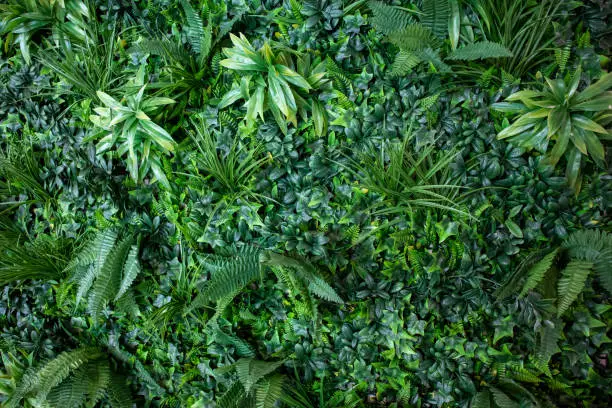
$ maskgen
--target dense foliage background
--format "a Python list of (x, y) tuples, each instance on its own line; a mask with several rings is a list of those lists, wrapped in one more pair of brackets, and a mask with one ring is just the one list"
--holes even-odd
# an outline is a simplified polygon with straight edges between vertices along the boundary
[(611, 27), (612, 3), (606, 0), (424, 0), (420, 1), (262, 0), (4, 0), (0, 6), (2, 49), (0, 59), (0, 295), (0, 405), (8, 407), (362, 407), (450, 407), (609, 406), (612, 394), (610, 374), (612, 263), (610, 154), (605, 151), (612, 123)]

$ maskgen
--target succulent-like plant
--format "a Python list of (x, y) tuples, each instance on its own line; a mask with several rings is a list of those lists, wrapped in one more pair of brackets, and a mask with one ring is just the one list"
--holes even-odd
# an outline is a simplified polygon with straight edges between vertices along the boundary
[(220, 62), (221, 66), (247, 74), (242, 76), (239, 81), (235, 81), (230, 91), (225, 94), (219, 104), (219, 108), (223, 108), (232, 104), (240, 99), (244, 99), (247, 110), (246, 117), (247, 124), (254, 123), (258, 115), (264, 121), (264, 112), (270, 110), (281, 129), (286, 133), (287, 129), (286, 120), (297, 126), (297, 114), (306, 120), (310, 110), (317, 135), (322, 135), (327, 127), (327, 116), (320, 102), (308, 96), (309, 91), (319, 88), (328, 82), (325, 78), (325, 64), (319, 60), (311, 61), (309, 56), (299, 57), (296, 64), (289, 53), (285, 52), (274, 53), (269, 43), (266, 43), (257, 51), (241, 33), (239, 37), (230, 34), (234, 47), (223, 49), (227, 58)]
[(173, 152), (176, 144), (168, 132), (152, 120), (151, 116), (157, 114), (162, 106), (175, 103), (173, 99), (162, 97), (145, 97), (144, 70), (142, 67), (131, 85), (140, 88), (137, 93), (126, 93), (125, 104), (115, 99), (101, 90), (96, 93), (104, 106), (95, 108), (96, 115), (91, 115), (90, 118), (94, 125), (103, 130), (92, 137), (103, 136), (96, 146), (97, 153), (101, 154), (114, 148), (119, 156), (127, 155), (127, 167), (131, 177), (136, 182), (142, 181), (145, 175), (151, 170), (156, 179), (168, 188), (170, 186), (162, 169), (159, 153), (168, 153)]
[(600, 139), (610, 138), (610, 131), (604, 128), (612, 123), (612, 92), (608, 91), (612, 86), (612, 73), (606, 74), (597, 82), (578, 92), (582, 71), (578, 69), (568, 80), (546, 78), (546, 83), (542, 91), (522, 90), (511, 95), (503, 102), (493, 104), (493, 108), (502, 112), (517, 113), (521, 115), (512, 124), (498, 133), (498, 139), (508, 138), (514, 143), (524, 148), (538, 150), (542, 153), (546, 152), (550, 141), (554, 140), (555, 144), (547, 155), (546, 163), (555, 166), (564, 154), (567, 159), (566, 177), (571, 188), (578, 192), (581, 185), (580, 171), (583, 161), (583, 155), (591, 157), (600, 167), (604, 167), (605, 151)]

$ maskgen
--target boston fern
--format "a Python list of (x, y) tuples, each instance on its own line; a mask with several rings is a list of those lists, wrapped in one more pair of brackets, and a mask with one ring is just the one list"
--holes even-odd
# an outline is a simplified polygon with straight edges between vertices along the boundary
[(570, 187), (577, 192), (581, 189), (581, 168), (584, 164), (583, 155), (591, 157), (599, 167), (605, 167), (605, 156), (604, 147), (599, 139), (610, 139), (611, 132), (604, 127), (612, 124), (612, 92), (608, 91), (612, 86), (612, 73), (607, 73), (596, 82), (582, 91), (578, 91), (582, 72), (579, 68), (568, 80), (546, 78), (546, 83), (541, 91), (525, 90), (514, 93), (503, 102), (493, 104), (494, 109), (501, 111), (520, 115), (512, 124), (498, 133), (497, 138), (502, 139), (509, 138), (513, 143), (528, 149), (534, 149), (545, 153), (551, 140), (556, 141), (553, 147), (547, 154), (547, 163), (554, 167), (564, 154), (567, 160), (566, 175)]
[(176, 143), (167, 131), (153, 121), (151, 117), (159, 112), (163, 106), (175, 103), (173, 99), (162, 97), (145, 97), (144, 67), (141, 67), (133, 81), (128, 86), (138, 88), (137, 93), (127, 92), (125, 96), (126, 105), (102, 91), (97, 92), (98, 97), (104, 106), (95, 108), (96, 115), (91, 115), (90, 119), (96, 127), (102, 129), (89, 138), (101, 138), (96, 147), (97, 153), (102, 154), (112, 149), (116, 151), (119, 156), (127, 155), (127, 168), (132, 179), (136, 182), (140, 182), (151, 171), (156, 179), (169, 189), (169, 183), (162, 168), (160, 153), (168, 154), (174, 151)]
[(283, 365), (284, 361), (276, 361), (274, 362), (262, 361), (251, 358), (243, 358), (230, 365), (215, 370), (215, 374), (220, 375), (226, 373), (234, 372), (237, 378), (231, 384), (228, 390), (218, 399), (217, 404), (218, 408), (231, 408), (235, 407), (248, 408), (273, 408), (277, 406), (277, 403), (285, 394), (284, 384), (287, 382), (285, 376), (274, 372)]
[(239, 248), (230, 248), (217, 255), (213, 255), (202, 259), (203, 267), (211, 273), (210, 279), (192, 302), (191, 309), (201, 307), (213, 302), (217, 304), (217, 312), (220, 313), (247, 284), (263, 276), (268, 268), (272, 270), (282, 282), (288, 286), (290, 294), (311, 317), (316, 318), (317, 314), (316, 303), (312, 295), (327, 301), (342, 304), (342, 300), (335, 291), (320, 275), (316, 268), (304, 259), (286, 256), (269, 251), (265, 251), (253, 246), (246, 246)]
[(593, 274), (597, 277), (599, 284), (612, 295), (612, 234), (596, 230), (584, 230), (575, 232), (564, 241), (561, 247), (545, 252), (536, 252), (526, 259), (521, 266), (496, 293), (501, 298), (506, 298), (520, 289), (519, 296), (523, 296), (531, 290), (538, 288), (545, 290), (546, 295), (552, 294), (557, 300), (557, 316), (561, 317), (578, 297), (584, 288), (588, 277)]
[[(416, 21), (412, 13), (402, 8), (387, 5), (378, 1), (372, 0), (368, 2), (373, 14), (371, 21), (374, 27), (386, 35), (388, 41), (396, 45), (400, 50), (391, 69), (392, 75), (404, 75), (419, 64), (425, 62), (429, 63), (441, 72), (451, 72), (451, 67), (444, 61), (468, 61), (482, 59), (508, 57), (513, 54), (501, 44), (488, 41), (474, 42), (453, 50), (444, 59), (440, 55), (442, 46), (448, 32), (449, 27), (458, 26), (451, 14), (450, 0), (424, 0), (420, 21)], [(452, 45), (456, 44), (457, 39), (452, 38)]]
[(103, 397), (107, 397), (113, 408), (133, 407), (130, 391), (127, 385), (127, 378), (113, 371), (106, 354), (94, 347), (83, 347), (73, 350), (64, 352), (41, 366), (36, 368), (14, 373), (19, 376), (17, 385), (4, 403), (2, 407), (11, 408), (30, 406), (40, 407), (45, 406), (73, 408), (79, 408), (83, 406), (95, 406)]
[(311, 90), (319, 89), (328, 82), (325, 78), (325, 64), (321, 61), (311, 61), (310, 56), (298, 57), (296, 63), (288, 52), (282, 52), (275, 54), (269, 43), (265, 43), (260, 50), (256, 50), (242, 34), (238, 37), (231, 33), (230, 38), (235, 47), (223, 49), (226, 58), (219, 63), (225, 67), (240, 73), (240, 80), (234, 82), (230, 91), (225, 94), (219, 103), (219, 109), (229, 106), (241, 99), (245, 100), (246, 114), (245, 119), (248, 125), (254, 124), (258, 115), (264, 121), (264, 113), (270, 110), (282, 131), (287, 134), (287, 121), (297, 126), (298, 114), (306, 120), (310, 110), (317, 135), (322, 135), (327, 127), (327, 116), (320, 101), (308, 95)]
[(130, 288), (131, 284), (140, 272), (140, 266), (138, 258), (138, 245), (134, 243), (133, 237), (129, 236), (119, 239), (119, 233), (113, 227), (100, 232), (88, 242), (84, 246), (67, 267), (71, 275), (70, 280), (77, 285), (76, 304), (87, 297), (87, 310), (95, 319), (99, 317), (104, 307), (111, 301), (116, 302), (131, 303), (135, 306)]

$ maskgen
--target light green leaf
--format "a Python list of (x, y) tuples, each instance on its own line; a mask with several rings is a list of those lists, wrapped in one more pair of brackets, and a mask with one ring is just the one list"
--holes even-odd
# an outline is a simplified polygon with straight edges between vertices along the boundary
[(512, 235), (513, 235), (517, 238), (523, 238), (523, 233), (521, 229), (515, 222), (510, 219), (505, 220), (505, 224), (508, 229)]
[(145, 133), (149, 135), (153, 140), (153, 141), (167, 151), (171, 152), (174, 151), (175, 142), (172, 138), (163, 128), (151, 121), (147, 120), (140, 120), (139, 124)]

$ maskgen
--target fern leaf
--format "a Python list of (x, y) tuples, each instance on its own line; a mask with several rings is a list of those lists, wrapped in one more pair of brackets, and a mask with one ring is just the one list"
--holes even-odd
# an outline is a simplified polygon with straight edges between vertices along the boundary
[(292, 14), (294, 18), (300, 25), (304, 22), (302, 14), (302, 4), (297, 0), (289, 0), (289, 4), (291, 9)]
[(255, 353), (252, 347), (246, 342), (238, 337), (237, 336), (225, 333), (219, 326), (215, 324), (214, 333), (214, 342), (224, 345), (230, 345), (235, 347), (237, 352), (238, 356), (243, 357), (254, 357)]
[(229, 388), (221, 397), (217, 399), (216, 404), (219, 408), (236, 408), (244, 406), (244, 398), (246, 397), (244, 389), (239, 381), (235, 381)]
[(212, 48), (212, 26), (210, 21), (207, 26), (203, 30), (204, 32), (200, 42), (200, 51), (199, 56), (200, 66), (202, 66), (207, 59), (209, 55)]
[(601, 252), (594, 267), (594, 270), (598, 278), (600, 283), (610, 296), (612, 296), (612, 249)]
[(393, 76), (402, 76), (407, 74), (422, 61), (415, 53), (408, 51), (400, 50), (396, 56), (394, 61), (391, 67), (390, 74)]
[(448, 0), (423, 0), (423, 14), (422, 23), (429, 28), (438, 38), (445, 39), (448, 28), (448, 23), (450, 15), (450, 6)]
[(256, 388), (256, 408), (274, 408), (277, 401), (281, 399), (283, 392), (284, 377), (281, 375), (274, 375), (260, 382)]
[(502, 391), (494, 387), (490, 387), (491, 392), (495, 403), (499, 408), (518, 408), (521, 406), (516, 402), (514, 401), (507, 395)]
[(44, 401), (51, 390), (68, 378), (70, 374), (81, 367), (88, 362), (99, 358), (102, 355), (98, 349), (85, 347), (62, 353), (42, 367), (38, 372), (37, 400)]
[(583, 289), (587, 278), (593, 267), (593, 262), (575, 260), (571, 260), (561, 274), (558, 284), (558, 295), (557, 316), (559, 317), (565, 312), (578, 296)]
[(327, 301), (341, 304), (345, 303), (343, 301), (333, 288), (324, 280), (318, 276), (313, 276), (310, 280), (309, 286), (308, 287), (311, 292), (318, 297)]
[(408, 51), (412, 51), (423, 50), (427, 48), (437, 49), (440, 45), (440, 42), (430, 29), (419, 23), (413, 23), (400, 30), (390, 33), (388, 37), (390, 42), (398, 46), (401, 50)]
[(446, 57), (447, 60), (461, 60), (468, 61), (481, 59), (496, 58), (511, 57), (513, 56), (512, 52), (502, 45), (498, 43), (487, 41), (482, 41), (470, 44), (463, 47), (459, 48)]
[(534, 365), (543, 373), (549, 377), (552, 377), (548, 365), (552, 355), (560, 351), (557, 344), (561, 333), (561, 322), (556, 322), (556, 327), (544, 326), (540, 331), (540, 339), (535, 356)]
[(109, 254), (103, 266), (101, 271), (94, 284), (89, 297), (88, 306), (88, 311), (95, 320), (99, 315), (106, 304), (114, 298), (119, 286), (123, 266), (132, 242), (131, 237), (127, 237), (120, 242)]
[(108, 256), (112, 250), (117, 238), (117, 231), (113, 229), (109, 229), (101, 232), (89, 243), (71, 263), (68, 269), (76, 268), (72, 278), (73, 281), (77, 282), (78, 286), (76, 302), (78, 303), (87, 293), (91, 287), (95, 279), (99, 276)]
[(349, 94), (352, 90), (352, 82), (344, 70), (342, 69), (328, 56), (325, 61), (325, 66), (327, 75), (332, 79), (335, 86), (339, 91), (345, 94)]
[(395, 31), (401, 30), (413, 22), (411, 15), (407, 12), (397, 7), (391, 6), (381, 2), (372, 0), (367, 3), (372, 11), (373, 17), (371, 18), (371, 22), (374, 27), (383, 33), (388, 35)]
[(108, 361), (109, 360), (99, 360), (87, 364), (84, 370), (86, 374), (86, 381), (84, 381), (87, 386), (88, 402), (89, 406), (95, 406), (97, 402), (103, 398), (110, 383), (110, 379), (112, 375)]
[(87, 399), (88, 385), (88, 380), (86, 373), (85, 367), (82, 367), (77, 370), (65, 380), (58, 385), (52, 388), (46, 398), (46, 402), (53, 407), (59, 406), (72, 407), (80, 407), (84, 405)]
[(181, 5), (185, 11), (186, 23), (186, 32), (187, 38), (191, 46), (195, 53), (199, 55), (202, 50), (201, 46), (201, 42), (205, 35), (202, 20), (198, 13), (194, 10), (190, 3), (186, 0), (182, 0)]
[(202, 292), (193, 300), (192, 307), (198, 307), (210, 302), (215, 302), (230, 295), (234, 295), (248, 284), (259, 276), (261, 271), (259, 259), (260, 255), (260, 251), (253, 247), (246, 246), (241, 248), (236, 256), (230, 257), (217, 257), (213, 256), (203, 260), (202, 261), (203, 266), (211, 272), (211, 280)]
[(136, 304), (135, 296), (132, 290), (128, 289), (122, 296), (115, 300), (116, 304), (116, 309), (118, 312), (125, 313), (129, 315), (134, 318), (140, 315), (140, 311), (137, 302)]
[(440, 57), (439, 50), (429, 47), (422, 50), (416, 52), (419, 57), (424, 61), (429, 63), (432, 66), (438, 71), (443, 72), (451, 72), (451, 67), (444, 63)]
[(107, 392), (110, 401), (113, 408), (133, 408), (133, 402), (131, 394), (129, 388), (128, 378), (123, 375), (118, 373), (114, 373), (111, 377), (109, 386)]
[(471, 401), (470, 406), (470, 408), (490, 408), (491, 404), (490, 403), (490, 397), (491, 399), (490, 393), (488, 390), (484, 390), (479, 392), (475, 395)]
[(519, 296), (522, 297), (529, 291), (536, 287), (544, 277), (546, 273), (551, 267), (559, 251), (555, 249), (555, 250), (547, 255), (541, 260), (531, 267), (528, 273), (528, 277)]
[(509, 377), (518, 381), (536, 384), (541, 382), (541, 381), (537, 374), (527, 369), (520, 364), (516, 364), (509, 368), (508, 378)]
[(131, 247), (130, 251), (127, 256), (123, 270), (123, 277), (120, 286), (119, 290), (115, 298), (116, 301), (125, 294), (130, 287), (133, 282), (140, 271), (140, 267), (138, 257), (138, 253), (139, 251), (138, 246), (135, 245)]
[(581, 260), (594, 262), (594, 270), (602, 286), (612, 295), (612, 234), (598, 230), (584, 230), (572, 233), (564, 243), (563, 246), (567, 250), (570, 257)]
[(275, 371), (278, 368), (283, 365), (284, 361), (271, 362), (256, 360), (251, 359), (249, 365), (249, 374), (248, 378), (240, 378), (248, 394), (253, 387), (258, 382), (263, 378)]

